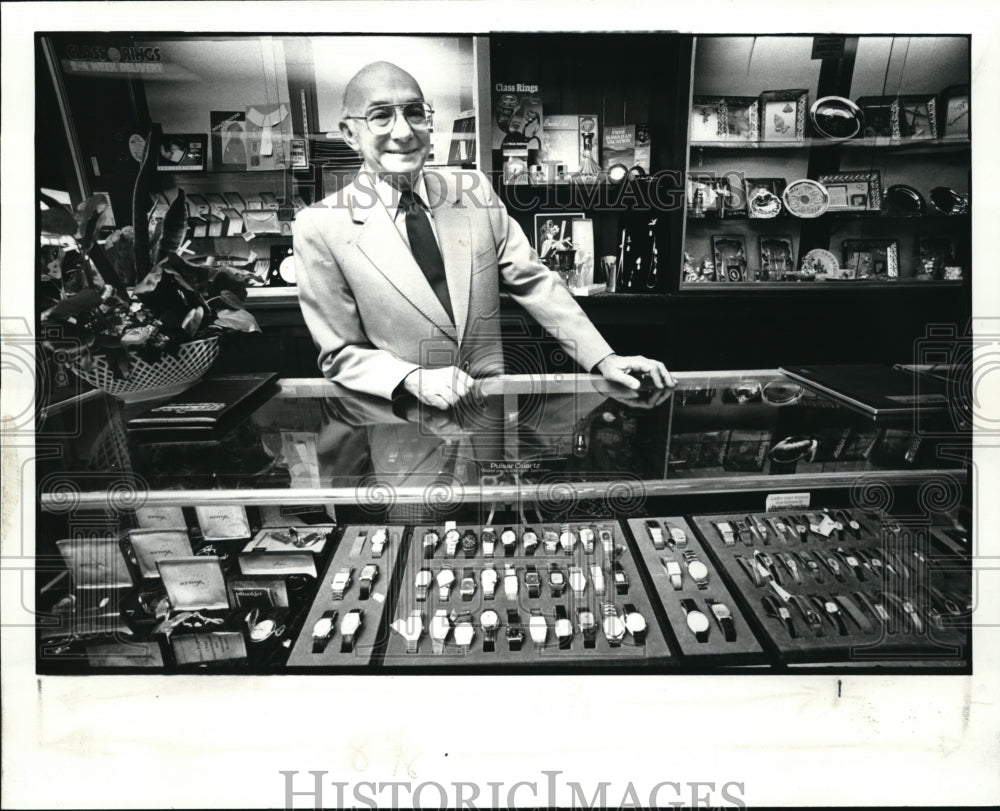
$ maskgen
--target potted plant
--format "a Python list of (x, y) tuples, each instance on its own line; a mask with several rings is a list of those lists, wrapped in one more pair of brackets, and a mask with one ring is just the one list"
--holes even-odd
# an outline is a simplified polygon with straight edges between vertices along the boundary
[(101, 245), (97, 235), (109, 201), (101, 194), (83, 201), (74, 212), (41, 193), (41, 276), (37, 299), (41, 308), (42, 344), (56, 363), (96, 386), (129, 401), (178, 392), (200, 378), (218, 355), (220, 335), (229, 331), (260, 332), (255, 318), (243, 308), (250, 272), (225, 265), (200, 266), (183, 259), (182, 252), (188, 227), (187, 201), (181, 188), (163, 218), (150, 222), (150, 196), (161, 132), (155, 124), (147, 141), (133, 193), (133, 225), (112, 232)]

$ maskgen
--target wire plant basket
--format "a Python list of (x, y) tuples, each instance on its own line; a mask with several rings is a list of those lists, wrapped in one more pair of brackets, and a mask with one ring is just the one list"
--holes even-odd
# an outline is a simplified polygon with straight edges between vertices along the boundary
[(127, 379), (116, 376), (112, 368), (103, 357), (95, 356), (91, 368), (84, 370), (75, 365), (71, 367), (76, 375), (92, 386), (128, 402), (151, 399), (176, 394), (198, 381), (208, 370), (219, 354), (218, 336), (210, 336), (205, 338), (182, 344), (176, 356), (166, 355), (154, 363), (149, 363), (134, 353), (130, 353), (131, 370)]

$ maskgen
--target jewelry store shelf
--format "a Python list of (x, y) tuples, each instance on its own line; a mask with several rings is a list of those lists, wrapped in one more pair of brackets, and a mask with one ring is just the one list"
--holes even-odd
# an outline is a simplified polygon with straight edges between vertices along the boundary
[(822, 138), (808, 138), (801, 141), (783, 142), (740, 141), (700, 142), (690, 142), (691, 150), (723, 151), (736, 150), (758, 151), (781, 150), (807, 150), (815, 148), (829, 148), (840, 147), (852, 149), (868, 149), (887, 152), (902, 151), (912, 154), (953, 152), (966, 150), (971, 147), (971, 140), (954, 138), (904, 140), (893, 142), (878, 141), (872, 138), (865, 138), (845, 140), (833, 140)]
[(935, 280), (931, 281), (903, 280), (891, 282), (856, 280), (824, 281), (767, 282), (708, 282), (682, 283), (681, 292), (686, 293), (693, 291), (707, 293), (737, 290), (742, 291), (764, 290), (772, 292), (777, 291), (786, 291), (847, 290), (855, 293), (863, 290), (920, 289), (925, 288), (938, 291), (944, 288), (961, 288), (965, 280)]

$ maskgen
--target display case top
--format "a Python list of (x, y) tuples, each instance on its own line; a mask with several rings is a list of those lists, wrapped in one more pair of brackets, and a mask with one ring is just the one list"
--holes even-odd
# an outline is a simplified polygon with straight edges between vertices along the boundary
[(39, 490), (42, 509), (151, 503), (355, 504), (380, 508), (396, 503), (437, 504), (500, 500), (555, 500), (613, 496), (624, 504), (648, 495), (849, 486), (871, 480), (918, 483), (936, 470), (966, 476), (968, 436), (955, 429), (947, 411), (878, 422), (769, 370), (677, 374), (677, 389), (635, 394), (590, 375), (505, 376), (481, 381), (474, 395), (454, 413), (419, 408), (414, 402), (392, 402), (360, 395), (321, 379), (285, 379), (275, 393), (219, 436), (141, 435), (126, 426), (138, 409), (97, 393), (45, 410), (38, 420)]

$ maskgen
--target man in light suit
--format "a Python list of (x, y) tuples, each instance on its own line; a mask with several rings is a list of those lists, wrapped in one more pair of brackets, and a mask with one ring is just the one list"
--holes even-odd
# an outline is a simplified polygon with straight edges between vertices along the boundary
[(631, 389), (639, 389), (638, 375), (648, 375), (658, 389), (675, 383), (662, 363), (639, 356), (618, 357), (597, 331), (557, 275), (540, 263), (519, 225), (509, 216), (483, 173), (453, 170), (422, 171), (430, 149), (430, 110), (414, 77), (391, 63), (377, 62), (360, 69), (346, 87), (340, 129), (347, 144), (363, 156), (363, 168), (350, 185), (298, 215), (293, 233), (301, 309), (319, 351), (319, 365), (325, 377), (354, 390), (390, 399), (404, 390), (429, 406), (451, 409), (469, 392), (473, 379), (504, 372), (500, 330), (500, 285), (564, 346), (579, 364)]

